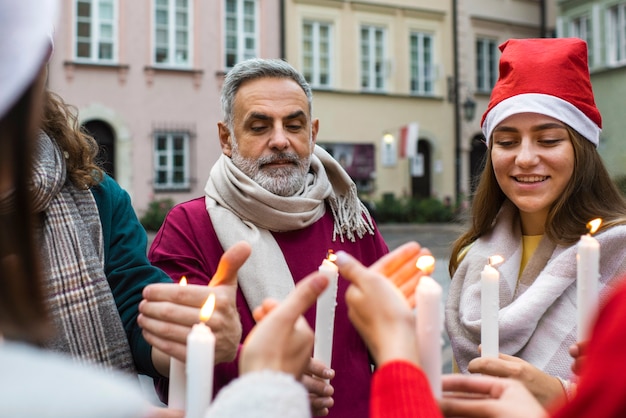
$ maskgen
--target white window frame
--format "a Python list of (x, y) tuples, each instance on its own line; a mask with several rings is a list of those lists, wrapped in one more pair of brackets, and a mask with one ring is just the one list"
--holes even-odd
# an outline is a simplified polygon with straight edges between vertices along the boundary
[[(224, 64), (226, 69), (230, 69), (237, 63), (247, 59), (257, 57), (259, 45), (259, 0), (224, 0), (224, 16), (225, 20), (224, 25)], [(251, 31), (246, 30), (246, 22), (249, 18), (252, 21), (255, 28)], [(246, 5), (253, 4), (252, 16), (246, 15)], [(235, 23), (234, 31), (229, 29), (228, 19), (234, 19)], [(228, 3), (235, 3), (235, 8), (234, 13), (229, 12)], [(234, 62), (229, 62), (229, 55), (234, 55)], [(234, 37), (234, 48), (228, 45)]]
[[(426, 95), (434, 95), (435, 83), (435, 75), (434, 38), (433, 34), (424, 32), (412, 31), (409, 36), (410, 70), (410, 88), (411, 94)], [(426, 40), (430, 41), (427, 52)], [(414, 48), (414, 38), (417, 44)]]
[[(81, 62), (91, 62), (111, 64), (118, 61), (118, 0), (76, 0), (73, 2), (74, 30), (73, 55), (75, 60)], [(110, 3), (112, 8), (112, 15), (111, 19), (105, 19), (100, 16), (100, 3)], [(102, 58), (99, 56), (100, 50), (100, 45), (104, 40), (111, 44), (111, 58)], [(91, 15), (87, 18), (78, 16), (78, 3), (90, 3)], [(78, 25), (82, 22), (89, 22), (90, 28), (90, 33), (88, 38), (82, 38), (79, 36)], [(88, 41), (90, 53), (88, 57), (79, 56), (79, 41)], [(111, 26), (111, 39), (104, 39), (102, 33), (102, 25), (107, 24)]]
[(496, 83), (498, 76), (498, 62), (499, 62), (497, 41), (494, 39), (483, 37), (477, 37), (475, 42), (476, 50), (476, 88), (477, 92), (486, 93), (490, 93)]
[[(387, 73), (386, 69), (387, 65), (387, 33), (386, 28), (374, 25), (361, 25), (359, 33), (359, 38), (361, 55), (360, 60), (361, 65), (360, 68), (361, 71), (360, 84), (362, 91), (379, 92), (385, 92), (387, 87), (386, 77)], [(377, 42), (377, 38), (380, 33), (380, 42)], [(364, 37), (364, 31), (368, 34)]]
[(626, 3), (621, 3), (607, 9), (606, 15), (607, 41), (607, 64), (610, 66), (620, 66), (626, 64)]
[(587, 43), (588, 55), (588, 64), (591, 66), (593, 62), (593, 39), (592, 20), (590, 14), (584, 14), (573, 18), (572, 18), (569, 24), (569, 33), (570, 37), (575, 37), (581, 39)]
[[(329, 22), (325, 22), (305, 19), (302, 25), (302, 53), (301, 57), (302, 63), (302, 71), (305, 77), (311, 86), (315, 88), (331, 88), (333, 81), (332, 71), (333, 65), (333, 24)], [(307, 39), (305, 28), (306, 25), (311, 25), (311, 38)], [(327, 38), (322, 38), (322, 29), (326, 29), (327, 33)], [(323, 49), (324, 42), (327, 47), (325, 53)], [(305, 47), (308, 41), (310, 48)], [(326, 76), (326, 80), (322, 79)]]
[(193, 58), (193, 0), (187, 0), (186, 14), (187, 16), (186, 26), (182, 29), (186, 29), (187, 41), (184, 47), (187, 52), (187, 58), (179, 60), (177, 56), (177, 33), (181, 28), (177, 25), (177, 15), (178, 9), (177, 0), (164, 0), (167, 4), (167, 23), (165, 29), (167, 33), (167, 60), (160, 62), (157, 61), (157, 50), (160, 46), (158, 43), (158, 32), (160, 25), (157, 21), (157, 15), (159, 7), (159, 0), (153, 0), (153, 13), (152, 17), (153, 27), (153, 37), (152, 56), (153, 66), (158, 67), (185, 68), (188, 69), (192, 68)]
[[(165, 190), (190, 189), (190, 170), (189, 166), (190, 142), (191, 136), (189, 132), (181, 131), (156, 131), (154, 135), (154, 190)], [(175, 164), (175, 157), (182, 152), (174, 150), (174, 139), (181, 136), (183, 139), (182, 162), (183, 181), (175, 181), (175, 174), (177, 167)], [(165, 137), (165, 149), (159, 149), (159, 137)], [(166, 180), (163, 182), (159, 182), (159, 172), (165, 172)]]

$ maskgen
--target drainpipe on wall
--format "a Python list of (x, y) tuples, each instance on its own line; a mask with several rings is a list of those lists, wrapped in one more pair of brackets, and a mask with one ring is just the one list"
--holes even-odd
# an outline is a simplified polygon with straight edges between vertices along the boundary
[(286, 60), (286, 55), (285, 34), (286, 30), (285, 25), (285, 9), (286, 7), (285, 2), (288, 0), (280, 0), (280, 55), (281, 59)]
[(461, 206), (461, 130), (460, 117), (459, 94), (459, 60), (458, 35), (457, 0), (452, 0), (452, 21), (453, 43), (453, 103), (454, 107), (455, 151), (455, 199), (457, 208)]

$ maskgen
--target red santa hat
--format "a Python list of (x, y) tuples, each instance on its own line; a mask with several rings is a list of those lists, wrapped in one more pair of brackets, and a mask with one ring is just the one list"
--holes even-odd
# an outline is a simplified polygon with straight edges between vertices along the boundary
[(591, 142), (597, 147), (601, 130), (601, 115), (595, 104), (588, 68), (586, 43), (578, 38), (543, 39), (511, 39), (500, 45), (501, 56), (499, 66), (499, 78), (493, 89), (488, 107), (482, 118), (481, 125), (485, 137), (488, 142), (495, 127), (506, 118), (512, 115), (525, 112), (538, 113), (555, 118), (568, 125)]

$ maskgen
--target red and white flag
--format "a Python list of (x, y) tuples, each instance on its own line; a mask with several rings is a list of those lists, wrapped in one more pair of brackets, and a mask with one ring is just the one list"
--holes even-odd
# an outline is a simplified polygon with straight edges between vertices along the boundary
[(412, 122), (400, 128), (400, 146), (399, 148), (400, 158), (409, 158), (417, 156), (417, 148), (419, 132), (419, 127), (418, 122)]

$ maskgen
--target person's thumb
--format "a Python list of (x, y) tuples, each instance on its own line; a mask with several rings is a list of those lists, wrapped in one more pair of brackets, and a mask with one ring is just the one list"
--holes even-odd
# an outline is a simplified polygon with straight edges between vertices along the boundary
[(237, 284), (237, 277), (238, 271), (251, 254), (251, 247), (246, 241), (240, 241), (235, 244), (224, 253), (221, 258), (216, 272), (209, 284), (209, 286), (227, 285), (236, 286)]
[(321, 273), (315, 272), (310, 274), (302, 280), (298, 282), (295, 288), (278, 307), (276, 307), (272, 313), (274, 313), (285, 316), (287, 318), (292, 319), (294, 323), (300, 315), (304, 314), (316, 301), (320, 294), (325, 290), (329, 283), (329, 279)]
[(337, 257), (334, 263), (339, 267), (339, 272), (343, 278), (358, 286), (365, 278), (368, 274), (368, 269), (356, 259), (344, 251), (340, 251), (336, 253)]

